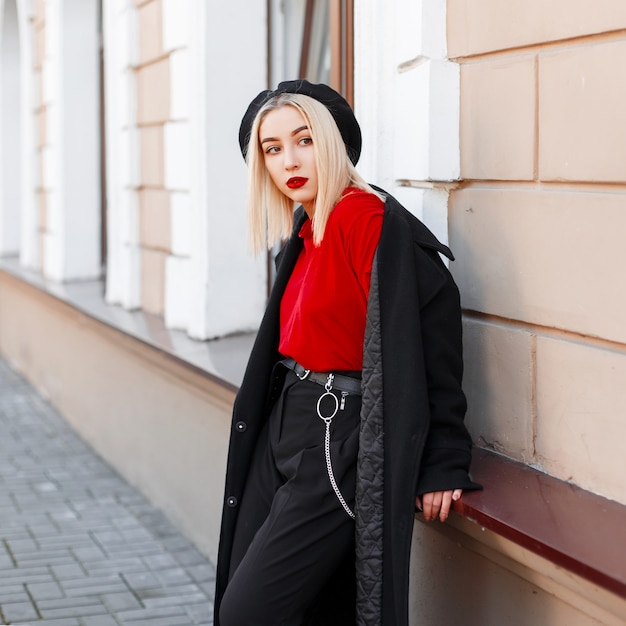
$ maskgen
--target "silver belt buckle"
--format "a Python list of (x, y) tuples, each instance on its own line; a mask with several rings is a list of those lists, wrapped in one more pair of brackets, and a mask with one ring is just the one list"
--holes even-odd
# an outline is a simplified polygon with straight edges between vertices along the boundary
[(309, 375), (311, 370), (309, 369), (304, 369), (303, 367), (304, 370), (301, 376), (298, 372), (295, 372), (297, 377), (301, 380), (305, 380)]

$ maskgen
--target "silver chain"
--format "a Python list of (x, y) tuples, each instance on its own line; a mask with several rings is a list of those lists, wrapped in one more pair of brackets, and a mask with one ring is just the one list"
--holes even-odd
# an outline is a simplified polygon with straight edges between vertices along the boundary
[[(355, 520), (355, 515), (351, 510), (343, 497), (335, 479), (332, 464), (330, 450), (330, 426), (333, 419), (336, 415), (339, 409), (339, 401), (335, 395), (331, 393), (334, 375), (330, 372), (325, 387), (325, 391), (318, 400), (317, 405), (317, 414), (325, 423), (326, 428), (325, 433), (325, 455), (328, 474), (331, 485), (340, 503), (349, 516)], [(335, 407), (332, 415), (325, 417), (322, 415), (320, 410), (322, 399), (327, 396), (331, 396), (335, 402)]]

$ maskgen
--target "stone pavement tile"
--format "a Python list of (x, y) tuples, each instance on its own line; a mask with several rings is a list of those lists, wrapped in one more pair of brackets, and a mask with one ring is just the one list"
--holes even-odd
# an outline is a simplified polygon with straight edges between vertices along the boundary
[(105, 561), (107, 557), (106, 553), (92, 541), (91, 545), (73, 548), (73, 554), (79, 562), (100, 561)]
[(215, 583), (215, 569), (207, 563), (188, 566), (186, 570), (193, 580), (198, 583), (208, 582)]
[(7, 584), (19, 584), (21, 585), (28, 584), (52, 582), (53, 578), (48, 568), (44, 567), (25, 567), (21, 568), (13, 567), (0, 570), (0, 588)]
[(0, 592), (0, 606), (4, 606), (6, 604), (27, 603), (31, 602), (31, 598), (28, 594), (23, 586), (16, 591), (14, 587), (10, 588), (14, 590), (11, 592), (5, 592), (4, 588)]
[(177, 561), (182, 565), (186, 567), (194, 565), (204, 564), (206, 563), (206, 559), (196, 548), (190, 548), (185, 550), (173, 550), (173, 554)]
[(70, 550), (66, 548), (61, 548), (57, 549), (40, 549), (35, 552), (24, 554), (14, 553), (14, 557), (17, 563), (18, 567), (35, 567), (40, 566), (44, 567), (54, 565), (63, 565), (70, 564), (75, 562), (74, 558)]
[(83, 618), (80, 622), (81, 626), (119, 626), (119, 622), (111, 616), (94, 616)]
[(14, 563), (12, 559), (7, 555), (1, 555), (0, 553), (0, 570), (7, 569), (8, 569), (14, 566)]
[(89, 575), (99, 576), (114, 573), (122, 573), (126, 574), (137, 573), (146, 571), (146, 567), (140, 558), (136, 557), (125, 558), (119, 557), (110, 557), (104, 561), (98, 562), (81, 563)]
[(136, 595), (128, 591), (123, 592), (102, 594), (101, 598), (112, 614), (113, 613), (142, 608), (142, 606)]
[(175, 626), (176, 621), (185, 624), (190, 623), (190, 618), (187, 616), (183, 607), (166, 607), (164, 608), (151, 609), (145, 608), (137, 610), (121, 611), (117, 613), (116, 617), (123, 625), (130, 624), (137, 626), (137, 622), (141, 622), (153, 626), (152, 621), (156, 622), (159, 619), (170, 620), (169, 625), (166, 621), (167, 626)]
[(99, 582), (95, 583), (91, 579), (87, 578), (81, 581), (76, 581), (75, 585), (71, 587), (64, 586), (61, 582), (66, 597), (71, 598), (99, 598), (107, 594), (125, 593), (128, 592), (128, 588), (124, 583), (122, 578), (118, 576), (119, 579), (106, 582)]
[(53, 566), (50, 568), (55, 579), (61, 581), (71, 579), (81, 578), (85, 576), (85, 571), (79, 564), (75, 563), (74, 564), (60, 565)]
[(41, 614), (44, 619), (53, 618), (59, 618), (81, 617), (103, 615), (109, 615), (109, 613), (105, 606), (102, 603), (94, 602), (89, 605), (65, 607), (54, 609), (42, 609)]
[(186, 606), (193, 603), (207, 602), (207, 598), (205, 594), (198, 586), (191, 585), (180, 587), (170, 587), (157, 594), (152, 590), (148, 592), (143, 592), (140, 599), (147, 608)]
[(27, 585), (27, 588), (30, 595), (35, 603), (45, 600), (52, 600), (62, 598), (64, 595), (62, 590), (56, 582), (52, 582), (48, 583), (35, 583)]
[(88, 531), (76, 531), (63, 533), (57, 530), (54, 535), (51, 534), (43, 536), (37, 532), (37, 529), (30, 528), (30, 532), (37, 537), (37, 541), (42, 549), (48, 549), (63, 548), (69, 546), (73, 548), (86, 547), (93, 545), (93, 540)]
[(158, 588), (161, 586), (159, 581), (155, 574), (151, 572), (144, 571), (144, 572), (125, 574), (123, 577), (128, 587), (136, 592), (148, 589)]
[(168, 553), (160, 553), (162, 554), (148, 555), (142, 559), (143, 563), (152, 571), (167, 569), (178, 567), (178, 563), (172, 555)]
[(22, 539), (11, 539), (6, 541), (6, 545), (13, 555), (17, 557), (21, 555), (39, 551), (39, 545), (32, 539), (28, 538)]
[(39, 520), (34, 520), (26, 524), (26, 528), (31, 536), (36, 537), (39, 544), (45, 546), (47, 542), (53, 542), (53, 540), (59, 538), (59, 529), (46, 517)]
[(92, 617), (85, 617), (82, 619), (80, 621), (81, 626), (119, 626), (119, 622), (115, 619), (109, 615), (95, 615)]
[(11, 584), (10, 581), (8, 583), (0, 587), (0, 598), (4, 596), (8, 597), (12, 595), (24, 592), (24, 585), (18, 584)]
[(77, 619), (70, 619), (64, 618), (62, 619), (50, 619), (42, 620), (35, 622), (13, 622), (13, 626), (82, 626)]
[(152, 542), (145, 544), (134, 544), (131, 542), (126, 545), (110, 546), (105, 549), (104, 550), (107, 555), (114, 556), (122, 555), (127, 556), (132, 556), (155, 555), (162, 553), (163, 548), (159, 545)]
[(213, 618), (213, 606), (206, 602), (195, 604), (190, 604), (185, 607), (186, 612), (192, 619), (194, 623), (210, 622)]
[(39, 616), (32, 602), (28, 601), (29, 602), (16, 602), (14, 603), (10, 602), (2, 605), (2, 611), (5, 621), (9, 622), (9, 623), (17, 621), (34, 620), (38, 620)]
[(71, 588), (64, 587), (64, 591), (67, 596), (72, 598), (83, 597), (98, 597), (106, 594), (127, 592), (127, 588), (121, 580), (117, 582), (112, 581), (107, 583), (102, 583), (94, 585), (88, 578), (82, 585)]
[(214, 581), (204, 583), (198, 583), (200, 588), (207, 596), (212, 603), (214, 599), (215, 584)]
[(180, 567), (167, 569), (157, 570), (156, 569), (155, 574), (162, 586), (179, 585), (193, 582), (191, 577), (184, 568)]

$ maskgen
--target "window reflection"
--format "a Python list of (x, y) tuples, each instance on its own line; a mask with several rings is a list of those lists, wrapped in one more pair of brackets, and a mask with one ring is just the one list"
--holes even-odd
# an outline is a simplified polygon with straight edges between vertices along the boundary
[(329, 7), (329, 0), (307, 0), (301, 50), (301, 56), (299, 77), (305, 78), (311, 82), (330, 83), (331, 57)]
[(275, 85), (282, 80), (292, 79), (296, 77), (305, 78), (313, 82), (323, 82), (329, 84), (352, 102), (353, 46), (353, 0), (271, 0), (270, 38), (271, 48), (271, 84)]

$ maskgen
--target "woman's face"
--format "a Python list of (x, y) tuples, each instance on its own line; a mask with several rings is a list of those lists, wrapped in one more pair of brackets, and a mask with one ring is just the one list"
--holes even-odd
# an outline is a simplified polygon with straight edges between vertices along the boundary
[(272, 180), (280, 191), (295, 202), (303, 205), (309, 217), (313, 216), (317, 191), (317, 170), (315, 156), (315, 150), (308, 125), (301, 113), (293, 106), (286, 105), (267, 113), (259, 128), (259, 140), (264, 156), (265, 165)]

